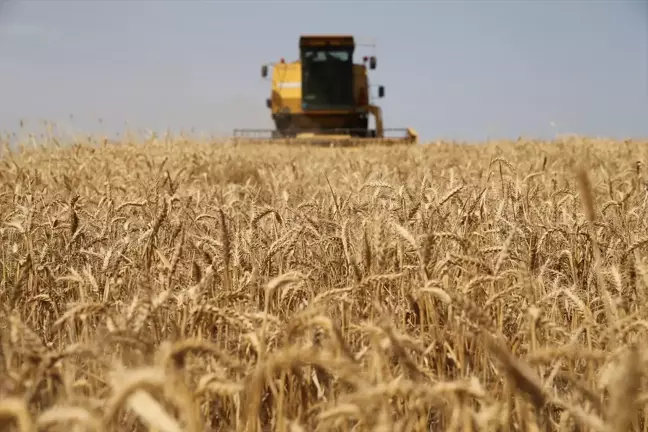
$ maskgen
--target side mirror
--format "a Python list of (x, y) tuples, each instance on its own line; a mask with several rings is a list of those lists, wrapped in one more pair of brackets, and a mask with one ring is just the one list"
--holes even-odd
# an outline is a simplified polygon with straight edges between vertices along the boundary
[(267, 65), (263, 65), (261, 69), (261, 75), (263, 78), (267, 77), (268, 72), (268, 68)]
[(375, 56), (371, 56), (370, 59), (369, 65), (371, 70), (377, 69), (376, 68), (377, 64), (377, 60)]
[(271, 103), (271, 99), (269, 98), (267, 99), (266, 100), (266, 107), (270, 109), (272, 107)]
[(385, 94), (385, 90), (384, 86), (380, 85), (378, 89), (378, 96), (379, 98), (383, 98)]

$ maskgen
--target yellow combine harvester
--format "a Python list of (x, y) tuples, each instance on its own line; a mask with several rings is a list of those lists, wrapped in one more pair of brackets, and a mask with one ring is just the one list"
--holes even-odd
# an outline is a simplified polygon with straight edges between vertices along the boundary
[[(367, 69), (376, 69), (376, 56), (364, 57), (362, 63), (354, 64), (353, 60), (356, 44), (353, 36), (339, 35), (300, 36), (300, 59), (289, 64), (284, 61), (262, 66), (262, 78), (268, 77), (268, 66), (272, 66), (272, 93), (266, 104), (271, 111), (275, 126), (275, 130), (253, 129), (234, 129), (234, 138), (290, 141), (313, 144), (340, 145), (358, 144), (363, 142), (380, 143), (417, 143), (419, 135), (411, 128), (393, 129), (384, 129), (381, 108), (372, 104)], [(392, 138), (386, 136), (386, 132), (400, 132), (403, 136)], [(369, 114), (374, 116), (375, 130), (369, 128)], [(378, 86), (378, 98), (384, 97), (384, 86)]]

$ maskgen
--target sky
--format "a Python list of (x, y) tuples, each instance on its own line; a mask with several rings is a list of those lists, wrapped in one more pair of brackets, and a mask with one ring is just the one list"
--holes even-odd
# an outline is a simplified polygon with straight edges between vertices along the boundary
[(24, 119), (24, 130), (35, 130), (46, 120), (57, 124), (61, 133), (97, 133), (111, 136), (128, 129), (229, 135), (234, 128), (269, 128), (273, 126), (265, 101), (270, 94), (270, 82), (261, 78), (260, 68), (263, 63), (297, 59), (300, 34), (343, 33), (377, 44), (374, 52), (358, 47), (356, 57), (376, 53), (379, 67), (369, 75), (372, 84), (385, 86), (385, 98), (378, 100), (383, 110), (385, 127), (414, 127), (423, 141), (442, 140), (478, 141), (489, 139), (527, 137), (550, 138), (558, 134), (577, 134), (617, 138), (648, 137), (648, 1), (376, 1), (212, 1), (56, 0), (0, 1), (0, 131), (20, 132), (20, 121)]

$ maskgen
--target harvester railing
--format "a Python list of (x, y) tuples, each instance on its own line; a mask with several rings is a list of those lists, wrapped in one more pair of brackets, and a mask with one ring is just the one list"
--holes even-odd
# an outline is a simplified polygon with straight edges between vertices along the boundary
[(358, 128), (336, 128), (323, 130), (319, 129), (292, 129), (284, 133), (279, 132), (273, 129), (234, 129), (233, 137), (237, 138), (260, 139), (287, 138), (296, 137), (300, 135), (328, 136), (349, 136), (353, 138), (375, 139), (394, 138), (401, 137), (406, 138), (410, 130), (407, 128), (383, 128), (383, 137), (378, 138), (375, 130), (369, 130)]

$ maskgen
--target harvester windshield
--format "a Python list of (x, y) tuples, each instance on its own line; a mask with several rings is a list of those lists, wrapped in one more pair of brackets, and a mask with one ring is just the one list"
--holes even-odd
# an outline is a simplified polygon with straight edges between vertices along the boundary
[(353, 86), (353, 47), (312, 47), (302, 47), (301, 53), (302, 73), (302, 110), (324, 110), (343, 109), (347, 110), (353, 107), (354, 103)]

